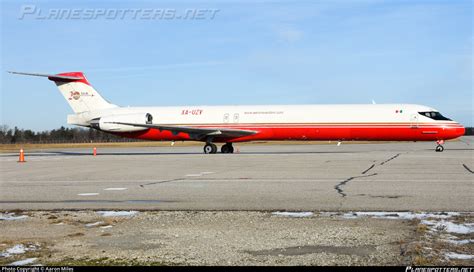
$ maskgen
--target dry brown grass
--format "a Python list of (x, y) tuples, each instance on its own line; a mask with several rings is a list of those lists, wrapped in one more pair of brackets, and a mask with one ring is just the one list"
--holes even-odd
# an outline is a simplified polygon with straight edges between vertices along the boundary
[(74, 237), (78, 237), (86, 235), (85, 234), (81, 232), (76, 232), (78, 233), (75, 233), (67, 235), (69, 237), (73, 238)]
[(417, 233), (421, 234), (425, 234), (428, 230), (428, 226), (424, 224), (418, 224), (416, 230)]
[(424, 266), (433, 265), (431, 260), (425, 257), (421, 256), (416, 256), (413, 261), (413, 265), (418, 266)]

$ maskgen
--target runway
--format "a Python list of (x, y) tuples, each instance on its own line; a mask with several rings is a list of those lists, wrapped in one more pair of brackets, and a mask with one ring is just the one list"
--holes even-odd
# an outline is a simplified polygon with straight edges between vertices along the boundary
[(473, 211), (474, 195), (474, 137), (463, 137), (461, 141), (446, 142), (444, 153), (434, 152), (435, 142), (404, 143), (321, 145), (235, 145), (239, 153), (233, 154), (202, 154), (202, 146), (145, 148), (104, 148), (98, 150), (98, 156), (93, 157), (89, 149), (26, 151), (26, 163), (16, 163), (18, 154), (0, 154), (0, 167), (1, 173), (0, 210), (26, 210), (122, 209), (133, 210), (181, 210), (324, 211)]

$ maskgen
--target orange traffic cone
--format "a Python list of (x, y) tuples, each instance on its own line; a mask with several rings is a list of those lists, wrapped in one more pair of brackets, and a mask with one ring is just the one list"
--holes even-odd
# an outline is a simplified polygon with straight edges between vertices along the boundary
[(93, 149), (93, 156), (96, 156), (97, 154), (97, 149), (95, 146)]
[(20, 149), (19, 161), (17, 162), (26, 162), (25, 159), (24, 154), (24, 150), (22, 149)]

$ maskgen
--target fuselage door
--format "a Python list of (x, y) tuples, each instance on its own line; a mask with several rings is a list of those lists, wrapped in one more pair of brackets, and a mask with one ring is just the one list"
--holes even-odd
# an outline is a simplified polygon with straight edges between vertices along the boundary
[(235, 113), (233, 117), (233, 122), (235, 123), (239, 123), (239, 113)]
[(229, 123), (229, 113), (225, 113), (223, 117), (223, 122), (225, 123)]
[(410, 118), (410, 122), (411, 128), (418, 128), (418, 113), (414, 113), (416, 114), (412, 114)]

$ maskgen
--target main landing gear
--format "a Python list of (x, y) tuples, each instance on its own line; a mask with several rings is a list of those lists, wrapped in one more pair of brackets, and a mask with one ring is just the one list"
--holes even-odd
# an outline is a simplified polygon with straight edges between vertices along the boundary
[(435, 150), (437, 152), (443, 152), (444, 150), (443, 143), (444, 145), (444, 140), (438, 140), (437, 142), (437, 146)]
[(204, 147), (204, 153), (209, 154), (213, 154), (217, 152), (217, 146), (215, 144), (211, 143), (207, 143)]
[[(204, 147), (204, 153), (207, 154), (212, 154), (217, 153), (218, 148), (217, 147), (215, 144), (211, 143), (207, 143)], [(221, 148), (221, 152), (224, 153), (233, 153), (234, 151), (234, 147), (233, 149), (232, 143), (225, 143)]]
[(233, 153), (234, 151), (234, 147), (233, 149), (232, 143), (228, 143), (224, 144), (221, 148), (221, 152), (224, 153)]

